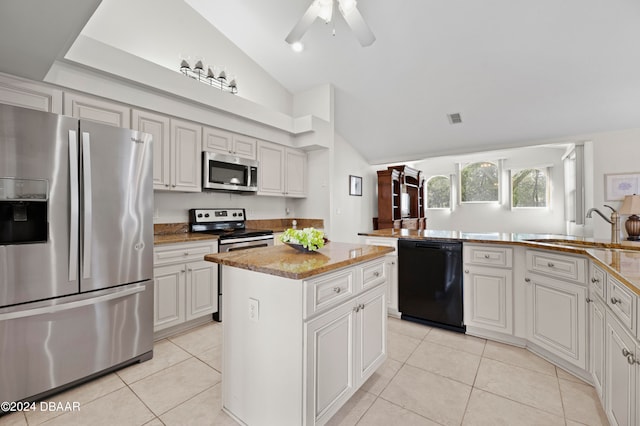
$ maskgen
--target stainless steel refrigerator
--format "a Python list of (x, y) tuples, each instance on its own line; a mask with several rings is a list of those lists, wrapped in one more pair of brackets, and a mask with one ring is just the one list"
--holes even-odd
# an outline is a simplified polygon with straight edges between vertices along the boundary
[(152, 145), (151, 136), (143, 133), (22, 108), (0, 105), (0, 402), (40, 398), (91, 377), (133, 362), (151, 358), (153, 339), (153, 230)]

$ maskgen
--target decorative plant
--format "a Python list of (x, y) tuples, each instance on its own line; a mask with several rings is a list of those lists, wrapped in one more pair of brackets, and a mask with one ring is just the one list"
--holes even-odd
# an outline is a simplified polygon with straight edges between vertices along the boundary
[(323, 232), (310, 227), (311, 228), (305, 228), (301, 230), (293, 229), (288, 229), (280, 236), (280, 240), (285, 243), (301, 245), (308, 250), (313, 251), (323, 247), (325, 243)]

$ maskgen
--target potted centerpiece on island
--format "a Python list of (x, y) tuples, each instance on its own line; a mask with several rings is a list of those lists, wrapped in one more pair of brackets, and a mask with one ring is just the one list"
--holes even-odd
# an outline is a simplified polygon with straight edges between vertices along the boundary
[(279, 237), (282, 242), (295, 249), (302, 252), (313, 252), (323, 247), (327, 241), (323, 232), (312, 227), (311, 227), (300, 230), (290, 228), (284, 231), (284, 233)]

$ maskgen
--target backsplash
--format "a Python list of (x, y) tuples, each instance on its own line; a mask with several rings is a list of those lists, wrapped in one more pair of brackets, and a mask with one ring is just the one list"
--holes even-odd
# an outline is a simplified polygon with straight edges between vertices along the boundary
[[(293, 218), (282, 218), (280, 219), (269, 219), (247, 220), (245, 224), (247, 228), (256, 229), (269, 229), (275, 232), (280, 232), (292, 227), (293, 220), (297, 221), (297, 228), (300, 229), (308, 227), (313, 227), (317, 229), (324, 229), (324, 223), (323, 219)], [(154, 235), (169, 235), (189, 232), (189, 224), (186, 222), (180, 222), (176, 223), (158, 223), (154, 224)]]

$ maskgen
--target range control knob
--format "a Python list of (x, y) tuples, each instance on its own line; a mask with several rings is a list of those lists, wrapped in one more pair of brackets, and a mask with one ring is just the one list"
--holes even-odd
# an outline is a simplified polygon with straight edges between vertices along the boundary
[(205, 217), (207, 218), (210, 217), (209, 213), (205, 213)]
[(237, 213), (233, 213), (233, 217), (236, 217), (238, 214)]
[(202, 218), (203, 217), (202, 213), (198, 213), (197, 216), (198, 218)]

